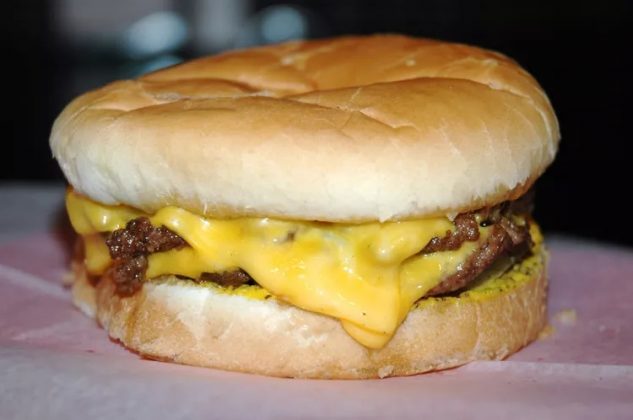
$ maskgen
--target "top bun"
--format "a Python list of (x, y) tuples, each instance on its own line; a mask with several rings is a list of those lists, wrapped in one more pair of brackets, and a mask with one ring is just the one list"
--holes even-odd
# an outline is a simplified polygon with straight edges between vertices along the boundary
[(560, 130), (548, 98), (535, 80), (515, 62), (501, 54), (465, 45), (391, 35), (293, 42), (230, 52), (185, 63), (131, 80), (119, 81), (78, 97), (66, 107), (53, 126), (50, 145), (71, 185), (79, 192), (107, 205), (121, 203), (151, 212), (172, 204), (210, 217), (265, 216), (292, 219), (335, 221), (381, 221), (456, 213), (516, 198), (526, 191), (554, 158)]

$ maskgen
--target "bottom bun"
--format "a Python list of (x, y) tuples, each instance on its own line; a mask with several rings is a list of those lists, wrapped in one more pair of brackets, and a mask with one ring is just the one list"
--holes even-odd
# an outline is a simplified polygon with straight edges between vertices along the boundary
[(380, 350), (367, 349), (352, 339), (335, 319), (322, 315), (305, 311), (272, 298), (261, 298), (262, 293), (246, 293), (225, 291), (218, 287), (165, 277), (145, 283), (143, 289), (131, 297), (122, 298), (116, 295), (112, 283), (105, 277), (95, 287), (88, 282), (82, 265), (74, 264), (75, 282), (73, 288), (74, 303), (84, 312), (97, 319), (113, 338), (146, 357), (186, 364), (274, 376), (309, 378), (369, 378), (406, 375), (455, 367), (474, 360), (503, 359), (536, 338), (546, 322), (546, 253), (540, 246), (535, 254), (513, 267), (500, 277), (485, 279), (458, 296), (424, 299), (417, 303), (389, 343)]

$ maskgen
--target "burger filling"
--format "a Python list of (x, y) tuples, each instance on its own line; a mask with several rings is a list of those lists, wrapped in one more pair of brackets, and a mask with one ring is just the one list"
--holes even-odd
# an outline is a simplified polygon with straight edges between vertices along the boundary
[(445, 217), (400, 222), (348, 224), (275, 220), (268, 218), (250, 218), (223, 220), (206, 218), (176, 207), (166, 207), (151, 216), (124, 206), (103, 206), (69, 190), (67, 204), (72, 225), (83, 238), (85, 267), (92, 278), (110, 277), (118, 294), (124, 297), (136, 293), (146, 280), (166, 275), (173, 275), (196, 282), (212, 282), (224, 287), (236, 287), (247, 284), (257, 284), (279, 299), (305, 309), (338, 318), (351, 336), (366, 347), (379, 348), (385, 345), (416, 302), (423, 297), (450, 293), (462, 289), (503, 257), (511, 264), (527, 254), (532, 244), (528, 222), (531, 201), (528, 195), (519, 200), (459, 215), (452, 220)]

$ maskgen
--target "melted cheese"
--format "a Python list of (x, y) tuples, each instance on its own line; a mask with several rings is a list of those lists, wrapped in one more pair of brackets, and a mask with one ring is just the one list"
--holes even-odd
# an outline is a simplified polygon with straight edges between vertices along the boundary
[[(482, 227), (479, 242), (466, 242), (459, 250), (420, 255), (419, 251), (435, 236), (442, 236), (454, 226), (447, 218), (440, 218), (384, 223), (346, 224), (275, 220), (268, 218), (247, 218), (224, 220), (205, 218), (177, 207), (165, 207), (149, 217), (153, 225), (167, 227), (182, 237), (191, 247), (149, 255), (147, 277), (152, 278), (171, 273), (198, 279), (203, 272), (219, 272), (242, 268), (254, 278), (257, 283), (277, 298), (304, 309), (339, 318), (347, 332), (360, 343), (371, 348), (380, 348), (387, 343), (414, 303), (459, 266), (487, 237), (488, 229)], [(110, 263), (105, 245), (99, 233), (123, 228), (127, 222), (144, 214), (128, 207), (102, 205), (71, 192), (67, 193), (67, 208), (73, 227), (86, 240), (86, 265), (91, 274), (101, 274)]]
[(94, 275), (100, 275), (106, 270), (111, 263), (111, 260), (108, 249), (103, 239), (99, 233), (84, 235), (83, 239), (85, 251), (85, 263), (87, 272)]

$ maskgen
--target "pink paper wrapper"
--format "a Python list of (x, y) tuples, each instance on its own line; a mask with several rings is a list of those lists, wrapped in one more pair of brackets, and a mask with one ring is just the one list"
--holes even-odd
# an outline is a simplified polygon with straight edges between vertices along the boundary
[(633, 251), (614, 247), (566, 239), (550, 240), (551, 259), (549, 304), (551, 333), (504, 361), (472, 363), (457, 369), (403, 378), (359, 381), (320, 381), (269, 378), (144, 360), (108, 339), (105, 332), (71, 305), (69, 291), (62, 286), (62, 277), (66, 270), (68, 245), (58, 235), (47, 233), (0, 245), (0, 418), (118, 418), (122, 415), (138, 419), (171, 418), (421, 418), (425, 417), (474, 418), (633, 418), (633, 321), (631, 306), (633, 299)]

